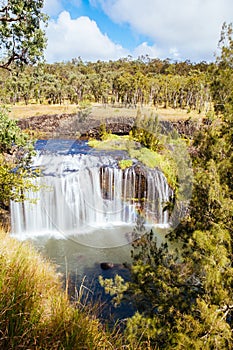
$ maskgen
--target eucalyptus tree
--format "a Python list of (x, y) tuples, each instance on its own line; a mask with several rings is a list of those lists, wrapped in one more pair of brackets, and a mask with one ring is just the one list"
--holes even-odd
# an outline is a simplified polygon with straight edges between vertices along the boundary
[(9, 207), (9, 200), (24, 201), (27, 197), (25, 189), (31, 188), (32, 190), (36, 190), (36, 187), (31, 180), (30, 176), (34, 176), (37, 175), (30, 170), (29, 166), (33, 152), (33, 144), (30, 140), (27, 134), (23, 133), (17, 125), (16, 121), (9, 119), (5, 110), (1, 108), (0, 113), (0, 170), (0, 207), (5, 209)]
[[(46, 22), (47, 18), (42, 12), (43, 4), (43, 0), (0, 0), (0, 67), (9, 71), (17, 65), (34, 64), (41, 60), (46, 42), (44, 31), (42, 29), (42, 24)], [(19, 200), (25, 200), (25, 194), (24, 189), (29, 187), (33, 188), (32, 184), (26, 175), (30, 172), (28, 165), (31, 159), (33, 148), (31, 143), (28, 138), (17, 126), (16, 122), (9, 119), (5, 110), (0, 110), (0, 189), (0, 208), (4, 207), (8, 207), (10, 199)], [(16, 87), (18, 82), (15, 81)]]
[(119, 72), (114, 79), (113, 84), (113, 93), (116, 98), (116, 101), (126, 105), (131, 102), (132, 94), (132, 86), (131, 82), (132, 80), (132, 75), (127, 72), (123, 70), (123, 72)]
[(220, 52), (216, 59), (216, 64), (212, 68), (212, 76), (213, 78), (211, 86), (214, 99), (214, 107), (217, 112), (223, 112), (227, 109), (231, 109), (233, 97), (233, 84), (232, 86), (233, 78), (233, 25), (224, 23), (222, 27), (221, 36), (219, 43), (219, 50)]
[(73, 101), (76, 103), (78, 103), (82, 101), (86, 98), (90, 99), (91, 82), (89, 80), (89, 74), (84, 74), (78, 71), (77, 73), (73, 73), (70, 77), (69, 83), (68, 85), (70, 86), (71, 92), (73, 96)]
[(149, 96), (150, 94), (148, 77), (140, 72), (141, 71), (139, 71), (134, 74), (133, 79), (134, 98), (133, 101), (135, 106), (138, 103), (142, 104), (141, 105), (150, 103), (149, 102)]
[(42, 13), (43, 4), (44, 0), (29, 0), (25, 1), (21, 0), (1, 0), (0, 3), (0, 68), (10, 69), (13, 62), (20, 64), (33, 64), (39, 61), (43, 55), (43, 51), (46, 44), (45, 35), (41, 25), (46, 22), (47, 18), (45, 14)]
[[(100, 74), (94, 73), (92, 74), (90, 74), (89, 77), (90, 90), (92, 94), (94, 97), (95, 102), (100, 102), (104, 92), (103, 89), (104, 88), (103, 83), (103, 78)], [(98, 69), (98, 66), (97, 67)]]
[(220, 53), (216, 60), (216, 64), (211, 71), (212, 77), (211, 91), (212, 91), (214, 103), (214, 107), (216, 111), (221, 117), (222, 122), (221, 135), (224, 135), (224, 152), (219, 154), (221, 161), (221, 173), (224, 180), (230, 190), (231, 198), (233, 197), (233, 152), (232, 148), (233, 140), (233, 68), (233, 25), (224, 23), (222, 29), (219, 45)]

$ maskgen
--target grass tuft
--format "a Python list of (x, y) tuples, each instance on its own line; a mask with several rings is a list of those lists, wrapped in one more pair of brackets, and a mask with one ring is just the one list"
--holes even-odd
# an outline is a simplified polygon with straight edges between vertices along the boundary
[(66, 294), (62, 289), (62, 285), (60, 279), (53, 266), (37, 253), (29, 243), (21, 243), (11, 238), (2, 230), (0, 230), (0, 238), (1, 242), (0, 251), (0, 349), (47, 349), (52, 350), (65, 349), (69, 350), (88, 349), (113, 349), (108, 337), (97, 319), (90, 309), (86, 312), (82, 305), (77, 302), (75, 306), (70, 304)]

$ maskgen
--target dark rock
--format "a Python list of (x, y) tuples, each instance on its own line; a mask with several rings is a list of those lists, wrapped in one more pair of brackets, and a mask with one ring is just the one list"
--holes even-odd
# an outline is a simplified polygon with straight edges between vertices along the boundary
[(100, 265), (101, 269), (106, 270), (114, 268), (115, 265), (113, 263), (109, 262), (104, 262), (100, 263)]
[(9, 231), (10, 229), (11, 223), (10, 216), (10, 212), (9, 210), (5, 210), (1, 208), (0, 209), (0, 225), (5, 231)]
[(116, 269), (128, 269), (130, 268), (130, 264), (126, 263), (121, 264), (117, 263), (107, 262), (104, 262), (100, 263), (100, 266), (102, 270), (107, 270), (115, 268)]
[[(18, 126), (22, 129), (28, 129), (37, 131), (45, 133), (47, 137), (61, 136), (72, 137), (76, 137), (77, 134), (82, 138), (88, 138), (93, 137), (98, 138), (100, 133), (100, 127), (103, 122), (99, 120), (88, 118), (84, 121), (80, 122), (77, 114), (62, 114), (58, 115), (51, 115), (33, 116), (28, 118), (22, 119), (18, 121)], [(123, 118), (109, 118), (104, 121), (106, 125), (106, 131), (114, 133), (119, 135), (123, 135), (128, 134), (132, 127), (134, 122), (134, 118)]]
[[(106, 126), (106, 131), (119, 135), (127, 135), (133, 126), (135, 119), (131, 117), (120, 117), (116, 118), (112, 117), (107, 118), (103, 121), (89, 117), (81, 122), (77, 114), (58, 114), (54, 115), (50, 115), (34, 116), (19, 120), (18, 124), (21, 129), (28, 129), (40, 132), (45, 133), (48, 138), (57, 137), (77, 138), (77, 136), (82, 139), (93, 137), (98, 139), (100, 136), (100, 127), (103, 122)], [(185, 120), (179, 120), (171, 122), (169, 121), (161, 121), (160, 124), (162, 133), (171, 133), (174, 129), (179, 133), (177, 134), (187, 137), (192, 137), (195, 132), (205, 125), (205, 124), (200, 121), (194, 121), (190, 119)]]

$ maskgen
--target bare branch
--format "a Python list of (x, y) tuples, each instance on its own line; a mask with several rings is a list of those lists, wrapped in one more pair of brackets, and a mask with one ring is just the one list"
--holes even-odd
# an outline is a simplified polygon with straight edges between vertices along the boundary
[(6, 6), (1, 9), (0, 8), (0, 13), (4, 13), (8, 11), (8, 7), (6, 4)]
[(10, 22), (8, 23), (12, 22), (16, 22), (23, 19), (24, 18), (23, 16), (19, 16), (14, 18), (11, 18), (7, 16), (3, 16), (5, 17), (0, 17), (0, 22)]
[(0, 64), (0, 68), (5, 69), (9, 71), (11, 71), (11, 69), (9, 68), (11, 64), (15, 61), (20, 60), (25, 63), (26, 63), (26, 59), (24, 57), (25, 51), (21, 54), (23, 55), (16, 54), (18, 53), (13, 53), (11, 57), (10, 57), (6, 63), (2, 64)]

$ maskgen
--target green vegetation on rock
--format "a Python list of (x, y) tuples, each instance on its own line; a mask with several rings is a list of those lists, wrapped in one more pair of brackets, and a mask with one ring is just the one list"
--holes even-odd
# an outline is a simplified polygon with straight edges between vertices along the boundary
[(120, 168), (123, 170), (132, 166), (133, 165), (133, 161), (130, 159), (123, 159), (118, 162)]
[(135, 146), (135, 143), (128, 135), (122, 136), (111, 134), (106, 133), (101, 139), (101, 140), (92, 139), (88, 141), (89, 146), (95, 148), (105, 150), (126, 150), (130, 148)]
[[(106, 132), (106, 128), (102, 124), (101, 131), (101, 140), (89, 140), (88, 142), (89, 146), (99, 149), (106, 150), (126, 150), (131, 158), (131, 166), (134, 158), (146, 166), (153, 169), (157, 167), (159, 169), (164, 173), (170, 186), (175, 189), (177, 185), (178, 169), (173, 155), (166, 142), (173, 143), (173, 149), (179, 141), (179, 140), (172, 141), (171, 135), (166, 136), (160, 134), (159, 124), (157, 115), (151, 115), (149, 118), (138, 113), (132, 131), (127, 135), (121, 136)], [(122, 169), (126, 168), (121, 166), (121, 164), (126, 164), (124, 159), (120, 165)], [(130, 164), (128, 159), (127, 164)]]
[(165, 153), (159, 153), (151, 150), (144, 147), (143, 147), (138, 150), (136, 149), (130, 149), (129, 151), (129, 155), (133, 158), (137, 159), (139, 161), (143, 164), (150, 168), (157, 168), (163, 172), (171, 188), (175, 189), (177, 184), (177, 166), (173, 158), (172, 159), (172, 154), (168, 151)]

